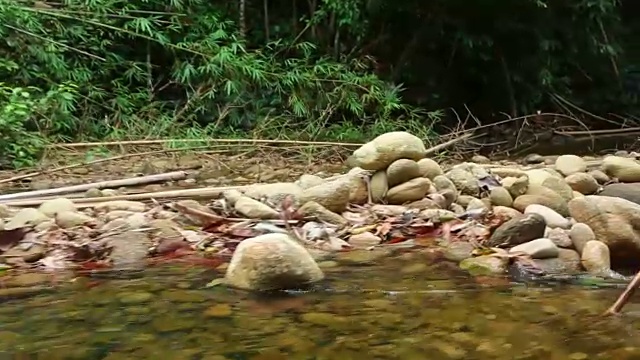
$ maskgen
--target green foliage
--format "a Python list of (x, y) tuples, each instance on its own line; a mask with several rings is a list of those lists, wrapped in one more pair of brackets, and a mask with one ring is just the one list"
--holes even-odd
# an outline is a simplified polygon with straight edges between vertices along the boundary
[(26, 88), (9, 86), (4, 83), (0, 83), (0, 165), (6, 167), (17, 167), (32, 166), (35, 159), (40, 155), (46, 143), (45, 139), (39, 129), (42, 125), (46, 126), (53, 119), (61, 118), (66, 115), (68, 116), (73, 108), (71, 101), (76, 90), (73, 85), (63, 84), (44, 93), (37, 88), (33, 87)]
[(403, 104), (399, 96), (400, 88), (386, 83), (372, 74), (367, 62), (355, 58), (338, 62), (325, 55), (310, 42), (273, 41), (251, 50), (243, 39), (239, 39), (235, 23), (224, 17), (224, 8), (205, 0), (165, 1), (67, 0), (60, 5), (35, 6), (11, 0), (0, 0), (0, 63), (22, 64), (1, 69), (1, 75), (11, 83), (43, 92), (58, 91), (59, 84), (74, 84), (77, 91), (67, 93), (57, 106), (65, 111), (38, 123), (40, 132), (57, 141), (83, 138), (104, 140), (134, 138), (225, 136), (290, 136), (316, 138), (322, 131), (308, 131), (344, 121), (363, 126), (376, 121), (396, 119), (416, 120), (422, 113)]

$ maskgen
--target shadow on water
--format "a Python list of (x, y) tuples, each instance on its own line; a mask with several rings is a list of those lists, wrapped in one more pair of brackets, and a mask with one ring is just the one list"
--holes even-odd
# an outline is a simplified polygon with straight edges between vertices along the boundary
[(551, 287), (515, 286), (507, 283), (468, 278), (443, 268), (399, 261), (386, 265), (327, 269), (327, 281), (307, 291), (254, 295), (220, 286), (205, 287), (215, 274), (200, 269), (169, 266), (147, 270), (140, 276), (128, 279), (82, 279), (69, 286), (30, 297), (5, 301), (0, 306), (0, 359), (169, 359), (173, 360), (276, 359), (633, 359), (640, 358), (637, 317), (605, 318), (599, 317), (620, 292), (615, 289), (599, 290), (567, 285)]

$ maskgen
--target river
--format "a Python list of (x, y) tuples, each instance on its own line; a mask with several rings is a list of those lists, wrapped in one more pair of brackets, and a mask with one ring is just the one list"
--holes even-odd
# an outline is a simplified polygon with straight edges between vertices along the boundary
[(221, 272), (189, 266), (165, 265), (120, 278), (85, 277), (36, 285), (38, 275), (24, 275), (30, 286), (19, 292), (8, 283), (0, 292), (3, 302), (0, 308), (0, 359), (74, 359), (101, 360), (134, 359), (201, 360), (345, 359), (574, 359), (640, 359), (637, 304), (628, 303), (624, 317), (605, 318), (600, 315), (618, 296), (621, 289), (598, 289), (569, 285), (549, 287), (511, 284), (505, 279), (472, 279), (445, 263), (430, 263), (418, 253), (406, 253), (387, 258), (372, 266), (334, 266), (326, 269), (327, 280), (312, 291), (284, 294), (254, 295), (217, 285), (211, 280), (221, 276)]

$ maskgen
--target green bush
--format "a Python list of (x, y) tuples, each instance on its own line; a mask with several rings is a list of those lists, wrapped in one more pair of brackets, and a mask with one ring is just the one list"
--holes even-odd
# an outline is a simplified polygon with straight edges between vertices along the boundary
[[(0, 0), (0, 63), (20, 65), (2, 67), (0, 74), (9, 83), (27, 89), (33, 100), (47, 105), (37, 120), (32, 112), (5, 122), (13, 124), (8, 133), (19, 133), (29, 122), (39, 128), (29, 136), (39, 141), (110, 140), (171, 137), (253, 136), (290, 137), (313, 139), (328, 136), (340, 138), (346, 127), (353, 135), (366, 132), (382, 123), (388, 128), (416, 127), (426, 114), (403, 103), (399, 97), (400, 88), (383, 81), (373, 74), (366, 60), (354, 58), (337, 61), (321, 54), (311, 42), (271, 41), (263, 46), (248, 48), (234, 23), (226, 18), (224, 7), (202, 0), (171, 1), (68, 0), (59, 5), (28, 4), (9, 0)], [(10, 154), (24, 145), (3, 143), (0, 150)], [(430, 122), (440, 114), (434, 111), (422, 130), (428, 135)], [(25, 151), (20, 158), (36, 155), (37, 151)]]

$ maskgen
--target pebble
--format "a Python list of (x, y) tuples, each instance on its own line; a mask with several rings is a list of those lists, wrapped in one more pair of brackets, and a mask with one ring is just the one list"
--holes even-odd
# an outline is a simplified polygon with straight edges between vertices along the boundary
[(575, 173), (584, 172), (587, 170), (587, 165), (585, 161), (581, 157), (574, 155), (561, 155), (556, 159), (555, 166), (556, 170), (565, 176), (571, 175)]
[(131, 305), (144, 303), (148, 302), (154, 298), (153, 294), (146, 292), (134, 292), (132, 293), (124, 293), (117, 296), (120, 302), (124, 304)]
[(552, 240), (545, 238), (542, 238), (534, 240), (515, 246), (509, 250), (512, 252), (523, 252), (530, 255), (532, 258), (537, 259), (553, 258), (558, 256), (559, 250)]
[(230, 305), (228, 304), (216, 304), (206, 309), (203, 316), (210, 317), (218, 318), (223, 317), (229, 317), (232, 313), (232, 309)]
[(538, 214), (544, 218), (546, 226), (552, 228), (558, 228), (567, 229), (571, 226), (569, 220), (561, 215), (555, 211), (545, 206), (537, 204), (531, 204), (525, 208), (524, 214), (532, 214), (530, 213)]
[(574, 352), (569, 355), (570, 360), (583, 360), (588, 359), (588, 355), (584, 353), (580, 352)]

